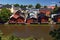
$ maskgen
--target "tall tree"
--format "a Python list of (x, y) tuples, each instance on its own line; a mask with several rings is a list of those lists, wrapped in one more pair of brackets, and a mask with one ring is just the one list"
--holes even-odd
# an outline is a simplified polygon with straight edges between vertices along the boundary
[(28, 6), (26, 5), (20, 5), (20, 8), (26, 8)]
[(51, 33), (48, 33), (52, 36), (54, 40), (60, 40), (60, 28), (56, 29), (55, 29), (49, 32)]
[(27, 6), (28, 5), (24, 5), (23, 8), (26, 8)]
[(20, 5), (18, 4), (14, 4), (15, 7), (20, 7)]
[(15, 38), (15, 36), (11, 35), (9, 38), (9, 40), (14, 40)]
[(53, 14), (57, 13), (58, 11), (57, 12), (58, 8), (56, 3), (54, 10), (53, 9)]
[(23, 5), (20, 5), (20, 8), (23, 8)]
[(27, 6), (30, 8), (31, 8), (34, 6), (32, 5)]
[(0, 11), (0, 23), (4, 23), (8, 21), (11, 14), (10, 10), (9, 10), (5, 8), (1, 8), (3, 9)]
[(47, 8), (47, 6), (44, 6), (44, 8)]
[(35, 7), (37, 9), (39, 9), (41, 6), (38, 2)]

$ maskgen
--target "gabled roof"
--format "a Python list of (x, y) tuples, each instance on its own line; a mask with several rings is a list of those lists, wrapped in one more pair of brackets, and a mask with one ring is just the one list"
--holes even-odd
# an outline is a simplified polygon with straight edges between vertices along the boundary
[(13, 15), (9, 17), (11, 18), (14, 17), (16, 19), (21, 16), (22, 17), (24, 18), (24, 14), (20, 12), (22, 11), (18, 10), (16, 13), (12, 14)]
[(1, 9), (3, 5), (1, 3), (0, 5), (0, 9)]
[(15, 11), (16, 10), (21, 10), (21, 8), (19, 7), (13, 7)]
[(39, 13), (38, 18), (42, 18), (43, 17), (47, 18), (49, 17), (44, 14), (40, 14)]
[(13, 6), (9, 5), (4, 5), (1, 7), (6, 8), (11, 8)]
[(4, 5), (0, 4), (0, 9), (3, 8), (11, 8), (13, 6), (9, 5)]
[(48, 8), (41, 8), (38, 10), (47, 10), (52, 11), (52, 9)]

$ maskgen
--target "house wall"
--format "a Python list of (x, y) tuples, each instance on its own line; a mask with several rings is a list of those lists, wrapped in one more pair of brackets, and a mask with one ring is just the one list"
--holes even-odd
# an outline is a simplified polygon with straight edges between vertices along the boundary
[(24, 20), (20, 18), (19, 18), (15, 20), (9, 20), (9, 23), (24, 23)]
[(48, 22), (48, 17), (47, 19), (44, 15), (44, 17), (38, 18), (38, 22), (42, 22), (40, 23), (44, 22)]
[(9, 19), (9, 23), (16, 23), (16, 21), (10, 20)]
[(48, 20), (47, 20), (43, 18), (42, 17), (41, 22), (48, 22)]
[(32, 23), (33, 21), (33, 19), (29, 19), (28, 18), (27, 23)]
[(51, 12), (50, 11), (46, 11), (46, 14), (49, 15), (50, 15)]
[(47, 13), (43, 10), (40, 10), (40, 13), (45, 13), (43, 14)]
[(47, 14), (45, 15), (50, 15), (51, 12), (48, 10), (40, 10), (40, 13)]
[(57, 22), (60, 22), (60, 17), (58, 17), (57, 20)]
[(15, 21), (18, 23), (24, 23), (24, 20), (20, 18)]

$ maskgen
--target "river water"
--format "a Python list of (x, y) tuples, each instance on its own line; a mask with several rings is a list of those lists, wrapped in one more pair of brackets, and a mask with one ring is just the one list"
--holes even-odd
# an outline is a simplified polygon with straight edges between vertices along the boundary
[(1, 24), (0, 29), (4, 34), (4, 35), (8, 35), (12, 34), (18, 37), (26, 38), (29, 37), (42, 38), (45, 40), (52, 40), (51, 36), (49, 35), (49, 31), (55, 28), (59, 28), (58, 27), (57, 25), (51, 26), (2, 26)]

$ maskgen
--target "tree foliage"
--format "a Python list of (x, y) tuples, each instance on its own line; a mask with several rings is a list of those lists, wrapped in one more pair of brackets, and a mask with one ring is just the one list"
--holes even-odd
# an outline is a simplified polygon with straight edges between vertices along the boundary
[(20, 5), (20, 8), (23, 8), (23, 5)]
[(34, 6), (32, 5), (27, 6), (30, 8), (31, 8)]
[(20, 5), (20, 8), (26, 8), (28, 6), (26, 5)]
[(53, 40), (60, 40), (60, 28), (56, 29), (58, 30), (54, 29), (52, 32), (51, 30), (49, 34), (55, 39)]
[(59, 8), (58, 8), (57, 4), (56, 4), (54, 9), (52, 13), (54, 14), (58, 13)]
[(0, 23), (4, 23), (8, 21), (11, 14), (10, 10), (9, 10), (5, 8), (1, 8), (3, 9), (0, 11)]
[(44, 8), (47, 8), (47, 6), (44, 6)]
[(42, 6), (38, 3), (39, 4), (36, 4), (35, 8), (38, 9)]
[(20, 5), (18, 4), (14, 4), (15, 7), (20, 7)]

